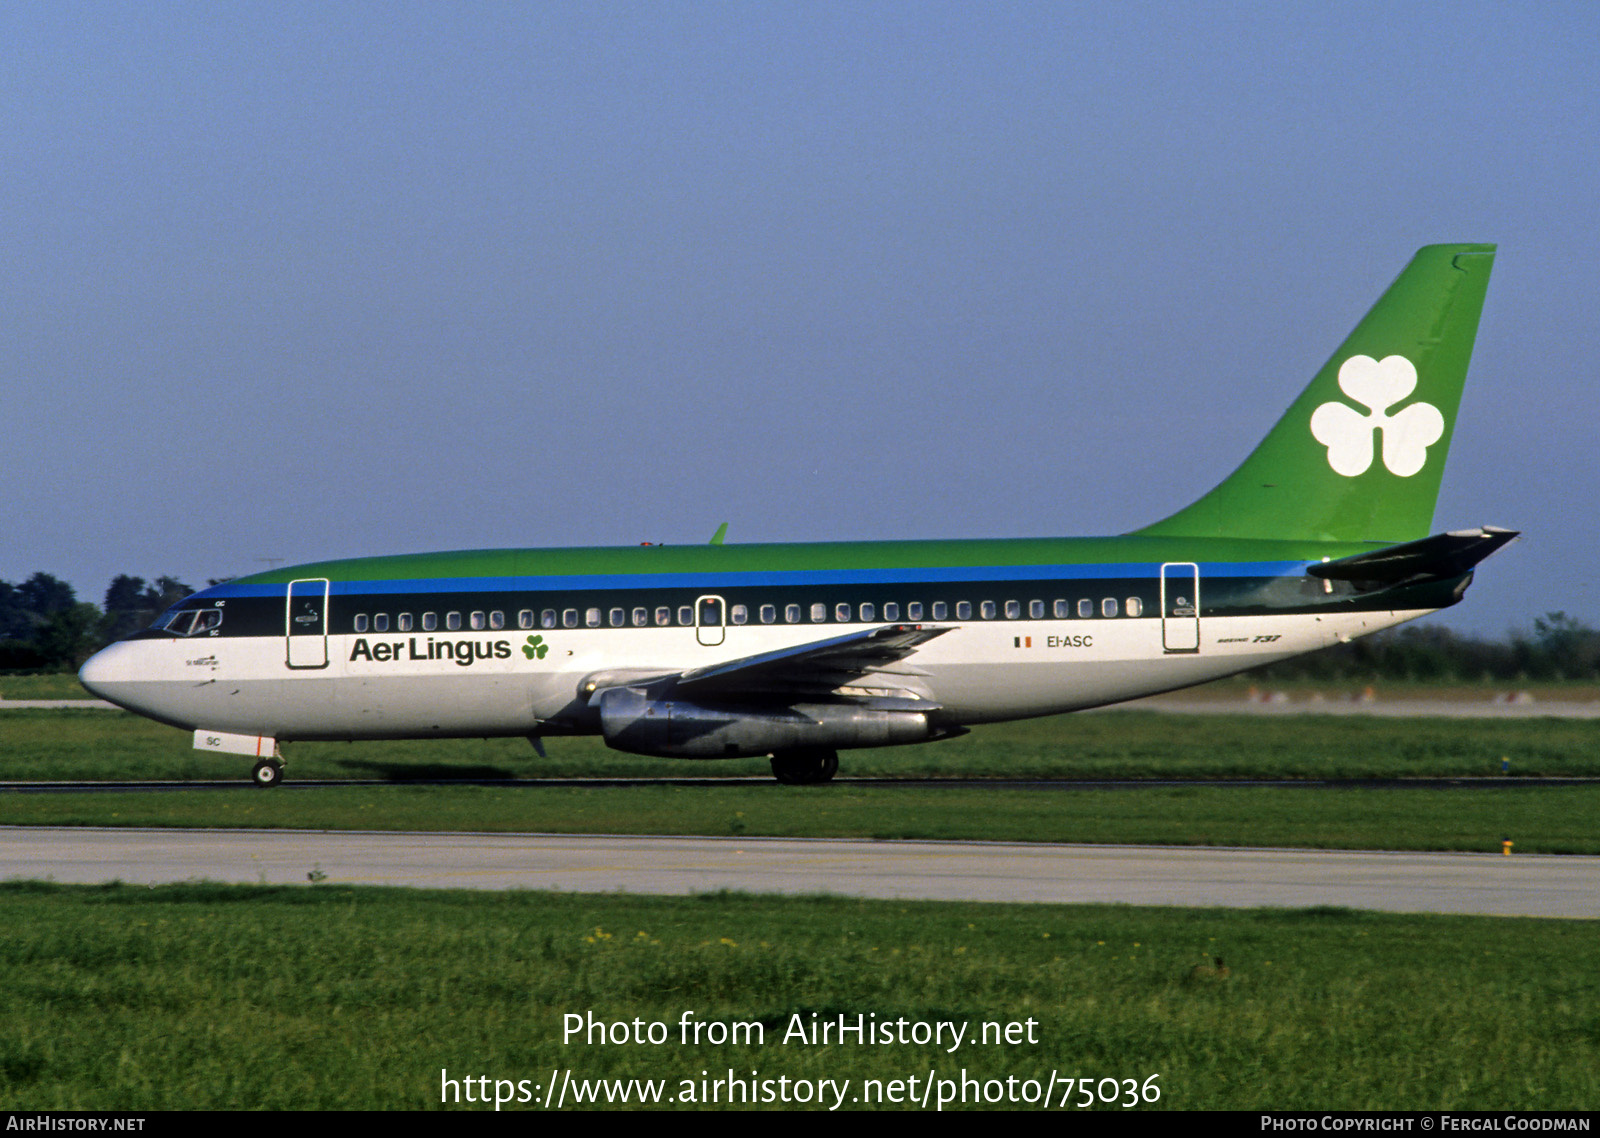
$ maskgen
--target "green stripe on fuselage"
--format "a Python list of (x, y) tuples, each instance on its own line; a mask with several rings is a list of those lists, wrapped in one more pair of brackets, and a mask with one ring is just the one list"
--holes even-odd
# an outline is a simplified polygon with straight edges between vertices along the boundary
[(336, 582), (543, 577), (610, 577), (791, 572), (846, 574), (870, 570), (905, 570), (911, 580), (918, 569), (1129, 564), (1158, 565), (1167, 562), (1282, 564), (1336, 558), (1382, 547), (1375, 543), (1247, 540), (1220, 538), (1122, 537), (671, 546), (477, 550), (336, 560), (282, 568), (237, 579), (232, 585), (285, 584), (294, 580), (325, 577)]

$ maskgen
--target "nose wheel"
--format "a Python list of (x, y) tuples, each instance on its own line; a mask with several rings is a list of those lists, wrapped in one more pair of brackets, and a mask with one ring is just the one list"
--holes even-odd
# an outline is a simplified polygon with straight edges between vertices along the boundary
[(281, 762), (273, 757), (259, 761), (254, 767), (252, 773), (252, 778), (255, 785), (265, 788), (278, 786), (283, 780), (283, 767)]
[(836, 751), (822, 749), (779, 752), (772, 756), (771, 764), (774, 775), (779, 782), (786, 785), (804, 785), (821, 783), (831, 780), (838, 770), (838, 756)]

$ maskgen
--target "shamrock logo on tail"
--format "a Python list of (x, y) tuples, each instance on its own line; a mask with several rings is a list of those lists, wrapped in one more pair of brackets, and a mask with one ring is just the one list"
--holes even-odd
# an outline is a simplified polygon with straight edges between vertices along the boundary
[(1381, 360), (1358, 354), (1347, 359), (1339, 370), (1338, 383), (1345, 396), (1369, 409), (1365, 415), (1340, 402), (1327, 402), (1316, 408), (1309, 425), (1316, 440), (1328, 448), (1328, 464), (1339, 474), (1350, 478), (1362, 474), (1374, 463), (1374, 433), (1382, 431), (1382, 463), (1391, 473), (1406, 478), (1419, 472), (1426, 463), (1428, 449), (1443, 436), (1445, 423), (1441, 412), (1430, 403), (1418, 401), (1390, 416), (1387, 409), (1412, 394), (1417, 384), (1417, 372), (1410, 360), (1394, 354)]
[(527, 638), (527, 642), (522, 648), (523, 654), (529, 659), (543, 659), (550, 647), (543, 643), (542, 635), (531, 635)]

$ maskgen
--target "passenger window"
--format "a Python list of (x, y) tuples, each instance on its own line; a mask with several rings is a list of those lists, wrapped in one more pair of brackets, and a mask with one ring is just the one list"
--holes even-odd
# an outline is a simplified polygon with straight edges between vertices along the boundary
[(446, 626), (447, 630), (454, 631), (461, 629), (461, 614), (458, 612), (450, 612), (446, 614)]
[(518, 616), (518, 628), (525, 630), (535, 627), (535, 614), (533, 610), (520, 610)]
[(811, 605), (810, 614), (811, 621), (815, 623), (824, 622), (826, 619), (826, 607), (824, 603), (820, 602), (816, 602)]
[(659, 627), (666, 627), (671, 625), (672, 619), (671, 608), (664, 606), (655, 608), (655, 624)]
[(1036, 620), (1043, 619), (1045, 615), (1045, 603), (1041, 600), (1031, 600), (1029, 603), (1029, 618)]
[(997, 611), (995, 602), (987, 600), (980, 602), (980, 612), (982, 619), (990, 620), (995, 619)]
[(871, 622), (875, 620), (875, 606), (871, 603), (864, 603), (860, 605), (859, 613), (859, 617), (862, 622)]
[(1079, 618), (1092, 618), (1094, 614), (1094, 608), (1093, 601), (1089, 599), (1080, 599), (1077, 603), (1077, 613)]
[(835, 618), (837, 622), (846, 623), (850, 621), (851, 606), (847, 603), (838, 603), (835, 607)]
[(437, 615), (431, 612), (427, 612), (422, 615), (422, 627), (424, 631), (434, 631), (437, 627)]
[(899, 620), (899, 604), (892, 602), (886, 602), (883, 606), (883, 620), (893, 622)]
[(1136, 597), (1130, 597), (1125, 600), (1126, 614), (1130, 617), (1139, 617), (1142, 613), (1142, 601)]
[(801, 606), (797, 604), (788, 604), (785, 608), (785, 623), (796, 623), (800, 622), (802, 613)]
[(693, 607), (685, 605), (678, 608), (678, 622), (680, 626), (691, 627), (695, 624)]
[(470, 614), (470, 627), (474, 630), (483, 630), (487, 623), (485, 613), (481, 611), (475, 611)]
[(746, 605), (742, 604), (736, 604), (730, 607), (730, 619), (732, 624), (737, 625), (743, 625), (748, 623), (748, 609)]
[(914, 622), (923, 620), (923, 606), (922, 602), (910, 602), (907, 606), (907, 619)]
[(1113, 598), (1103, 598), (1101, 608), (1103, 616), (1109, 618), (1117, 616), (1118, 610), (1118, 602)]
[(1021, 607), (1020, 602), (1013, 600), (1009, 600), (1005, 602), (1004, 610), (1006, 619), (1012, 620), (1019, 619), (1021, 615)]
[(557, 610), (549, 609), (541, 611), (540, 620), (540, 624), (542, 628), (553, 629), (557, 626)]
[(966, 601), (959, 601), (956, 606), (956, 613), (957, 619), (964, 620), (971, 619), (972, 613), (972, 607), (970, 602)]
[(375, 632), (386, 632), (389, 627), (389, 615), (385, 613), (374, 614), (373, 621), (373, 628)]
[(571, 629), (577, 627), (579, 622), (579, 615), (576, 609), (567, 609), (562, 611), (562, 623), (563, 627)]
[(938, 601), (933, 603), (932, 610), (932, 618), (935, 620), (947, 620), (948, 606), (946, 601)]
[(505, 626), (505, 617), (503, 611), (490, 611), (489, 618), (489, 625), (492, 630), (502, 630)]
[(632, 624), (636, 627), (646, 627), (649, 623), (649, 613), (647, 609), (642, 607), (635, 607), (632, 613)]
[(1059, 599), (1054, 600), (1053, 613), (1056, 619), (1065, 619), (1069, 617), (1070, 613), (1070, 607), (1068, 602), (1064, 599)]
[[(609, 614), (609, 622), (612, 627), (622, 626), (625, 622), (625, 613), (623, 609), (619, 608), (611, 608)], [(600, 622), (599, 617), (599, 610), (594, 610), (595, 614), (594, 626), (598, 626)]]
[(771, 624), (775, 622), (776, 618), (776, 609), (774, 605), (770, 604), (763, 604), (760, 608), (759, 613), (761, 624)]
[(413, 616), (409, 613), (399, 613), (397, 619), (397, 629), (402, 632), (410, 632), (413, 628)]
[[(369, 625), (369, 618), (367, 614), (357, 614), (354, 619), (354, 631), (357, 633), (364, 633), (368, 631)], [(169, 623), (169, 630), (171, 630), (171, 623)]]

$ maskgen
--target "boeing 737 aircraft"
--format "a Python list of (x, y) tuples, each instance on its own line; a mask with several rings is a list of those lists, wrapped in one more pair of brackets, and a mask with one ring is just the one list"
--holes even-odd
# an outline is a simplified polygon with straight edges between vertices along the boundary
[(810, 783), (832, 778), (842, 749), (926, 742), (961, 735), (977, 724), (1072, 711), (1176, 689), (1369, 634), (1458, 602), (1481, 561), (1517, 535), (1494, 527), (1428, 534), (1496, 247), (1467, 244), (1423, 247), (1239, 470), (1190, 506), (1148, 527), (1118, 537), (761, 545), (656, 546), (603, 549), (491, 550), (331, 561), (260, 573), (203, 590), (168, 610), (148, 629), (93, 656), (80, 673), (90, 692), (156, 720), (193, 731), (196, 748), (252, 756), (259, 785), (282, 779), (281, 741), (514, 736), (597, 734), (618, 751), (695, 759), (769, 755), (779, 782)]

